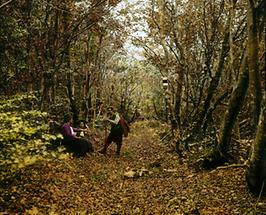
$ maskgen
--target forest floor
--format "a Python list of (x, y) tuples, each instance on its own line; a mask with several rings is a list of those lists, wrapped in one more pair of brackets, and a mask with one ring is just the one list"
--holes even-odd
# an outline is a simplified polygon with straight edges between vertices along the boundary
[[(125, 138), (120, 158), (115, 156), (115, 143), (109, 147), (107, 155), (103, 155), (96, 152), (83, 158), (77, 158), (69, 157), (63, 160), (57, 160), (35, 164), (27, 167), (13, 178), (5, 182), (6, 184), (1, 186), (0, 200), (4, 200), (0, 214), (97, 214), (116, 215), (123, 214), (230, 214), (265, 214), (266, 208), (266, 200), (256, 197), (252, 197), (247, 191), (244, 174), (245, 169), (241, 167), (218, 169), (210, 171), (196, 170), (191, 163), (191, 159), (187, 155), (182, 159), (176, 154), (170, 151), (168, 146), (162, 143), (156, 130), (149, 122), (138, 122), (132, 125), (130, 135)], [(100, 139), (93, 143), (96, 151), (102, 147)]]

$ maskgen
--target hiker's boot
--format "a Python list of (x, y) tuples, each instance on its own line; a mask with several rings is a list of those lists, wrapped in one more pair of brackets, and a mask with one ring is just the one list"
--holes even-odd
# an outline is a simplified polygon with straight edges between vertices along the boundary
[(116, 156), (119, 157), (120, 155), (121, 148), (122, 146), (122, 142), (118, 142), (120, 143), (117, 143), (117, 147)]

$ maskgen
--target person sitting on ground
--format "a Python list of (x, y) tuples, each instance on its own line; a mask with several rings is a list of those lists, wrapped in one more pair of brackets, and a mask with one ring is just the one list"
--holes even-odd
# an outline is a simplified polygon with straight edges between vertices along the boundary
[(79, 127), (80, 131), (76, 133), (78, 134), (75, 136), (82, 137), (84, 138), (86, 135), (88, 131), (88, 126), (86, 125), (86, 121), (84, 120), (79, 120)]
[(109, 108), (109, 112), (110, 118), (106, 120), (109, 121), (111, 124), (111, 129), (109, 134), (107, 138), (105, 138), (104, 143), (103, 149), (99, 152), (106, 155), (107, 149), (112, 142), (115, 142), (117, 146), (116, 155), (119, 156), (120, 154), (121, 149), (122, 145), (124, 130), (122, 125), (120, 122), (122, 118), (123, 117), (120, 117), (119, 113), (114, 111), (113, 107), (111, 107)]
[(89, 152), (93, 152), (93, 148), (91, 143), (86, 139), (85, 138), (77, 137), (75, 132), (81, 132), (86, 130), (87, 129), (75, 128), (72, 127), (73, 121), (73, 119), (71, 115), (70, 114), (66, 114), (64, 117), (64, 123), (62, 127), (62, 134), (64, 138), (63, 141), (63, 145), (70, 151), (74, 153), (74, 155), (79, 156), (84, 156)]

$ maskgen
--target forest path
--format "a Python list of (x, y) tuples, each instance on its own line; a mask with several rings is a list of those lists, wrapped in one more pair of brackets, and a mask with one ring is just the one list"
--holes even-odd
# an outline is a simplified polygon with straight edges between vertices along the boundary
[[(111, 145), (106, 156), (95, 152), (83, 159), (71, 158), (61, 161), (57, 160), (26, 170), (18, 181), (16, 187), (24, 187), (8, 209), (19, 212), (25, 210), (29, 214), (104, 214), (109, 215), (124, 214), (246, 214), (255, 211), (254, 206), (257, 200), (251, 197), (246, 190), (244, 175), (244, 170), (238, 168), (221, 170), (196, 172), (184, 159), (182, 165), (176, 154), (169, 152), (169, 147), (161, 143), (155, 129), (151, 127), (151, 122), (140, 122), (132, 125), (130, 135), (125, 139), (120, 157), (115, 157), (115, 144)], [(126, 177), (125, 173), (132, 173), (132, 171), (138, 173), (137, 177)], [(96, 151), (102, 147), (102, 141), (95, 145)], [(264, 203), (257, 207), (265, 207), (262, 211), (266, 208)]]

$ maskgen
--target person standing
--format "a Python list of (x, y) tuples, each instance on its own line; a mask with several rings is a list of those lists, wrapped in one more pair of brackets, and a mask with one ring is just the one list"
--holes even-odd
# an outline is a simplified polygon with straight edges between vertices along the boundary
[(106, 119), (107, 121), (111, 123), (111, 129), (109, 133), (107, 138), (104, 139), (104, 144), (103, 149), (99, 152), (105, 155), (109, 146), (112, 142), (115, 142), (117, 146), (116, 155), (119, 156), (121, 150), (123, 138), (123, 132), (124, 134), (123, 128), (120, 122), (121, 118), (119, 114), (119, 113), (114, 111), (113, 107), (110, 107), (109, 110), (109, 115), (110, 117)]

